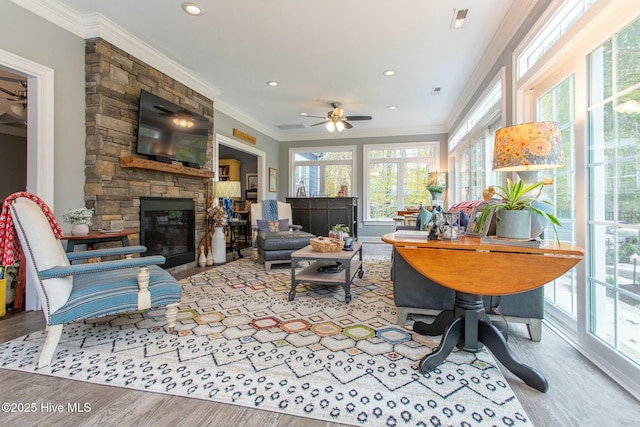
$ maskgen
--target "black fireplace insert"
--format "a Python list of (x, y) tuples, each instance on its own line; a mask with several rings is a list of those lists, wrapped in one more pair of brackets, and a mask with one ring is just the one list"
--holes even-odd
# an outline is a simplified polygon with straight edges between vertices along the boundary
[(196, 260), (195, 241), (195, 203), (192, 199), (178, 198), (140, 198), (140, 243), (147, 247), (146, 255), (163, 255), (166, 259), (166, 263), (161, 266), (167, 268), (192, 262)]

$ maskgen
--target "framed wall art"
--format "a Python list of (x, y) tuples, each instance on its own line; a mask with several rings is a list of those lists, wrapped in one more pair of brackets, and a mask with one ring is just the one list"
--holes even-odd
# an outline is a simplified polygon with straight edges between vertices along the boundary
[(276, 192), (277, 190), (277, 169), (273, 168), (269, 168), (269, 192)]
[(258, 184), (258, 177), (256, 173), (246, 173), (246, 180), (245, 184), (246, 186), (246, 190), (257, 190)]

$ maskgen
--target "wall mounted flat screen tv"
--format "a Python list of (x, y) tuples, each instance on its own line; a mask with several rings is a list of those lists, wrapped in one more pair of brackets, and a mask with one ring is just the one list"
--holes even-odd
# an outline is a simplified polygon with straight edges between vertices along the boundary
[(201, 115), (189, 111), (154, 94), (141, 90), (139, 113), (139, 122), (137, 148), (137, 153), (147, 155), (156, 160), (168, 162), (173, 161), (182, 162), (185, 166), (198, 167), (205, 165), (208, 141), (209, 119)]

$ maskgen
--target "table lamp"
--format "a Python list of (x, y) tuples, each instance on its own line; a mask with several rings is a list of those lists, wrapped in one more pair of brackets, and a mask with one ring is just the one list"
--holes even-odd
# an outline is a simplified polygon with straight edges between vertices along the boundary
[[(496, 130), (493, 159), (493, 170), (502, 172), (515, 171), (526, 186), (538, 182), (538, 170), (557, 168), (564, 166), (564, 154), (561, 133), (556, 122), (545, 121), (547, 122), (534, 122), (515, 125)], [(531, 219), (531, 238), (535, 238), (542, 234), (548, 222), (546, 218), (535, 214)], [(538, 200), (534, 202), (534, 206), (544, 212), (551, 212), (553, 207), (549, 204), (539, 200), (550, 200), (542, 193)]]
[(216, 181), (214, 188), (214, 197), (223, 199), (223, 207), (227, 213), (229, 219), (233, 218), (233, 197), (237, 198), (241, 197), (241, 183), (238, 181)]

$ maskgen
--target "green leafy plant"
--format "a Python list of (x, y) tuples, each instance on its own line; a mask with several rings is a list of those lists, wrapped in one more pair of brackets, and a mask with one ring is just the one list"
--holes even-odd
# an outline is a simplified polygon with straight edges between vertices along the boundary
[(446, 189), (446, 184), (442, 183), (433, 183), (431, 184), (427, 184), (427, 187), (428, 191), (436, 193), (443, 193)]
[(349, 227), (344, 224), (342, 224), (338, 223), (340, 224), (335, 224), (332, 228), (332, 230), (337, 231), (345, 232), (348, 233), (349, 231)]
[(85, 207), (81, 208), (71, 209), (65, 212), (62, 217), (64, 222), (74, 225), (79, 224), (84, 224), (91, 225), (94, 212), (93, 208), (89, 209)]
[(533, 206), (534, 202), (538, 201), (552, 206), (552, 203), (546, 200), (539, 199), (545, 184), (543, 181), (537, 182), (527, 186), (520, 180), (514, 182), (507, 178), (507, 187), (495, 186), (495, 195), (498, 199), (493, 199), (488, 206), (484, 208), (478, 221), (478, 229), (482, 229), (487, 220), (494, 214), (503, 210), (522, 210), (529, 209), (532, 213), (545, 217), (550, 221), (554, 229), (556, 240), (560, 244), (557, 231), (557, 227), (562, 226), (556, 216), (551, 213), (545, 212)]

